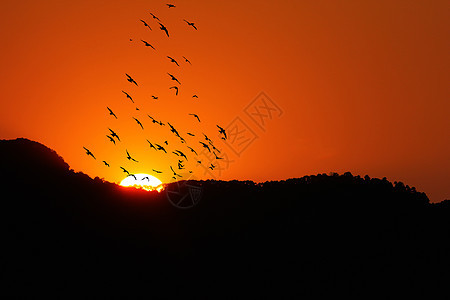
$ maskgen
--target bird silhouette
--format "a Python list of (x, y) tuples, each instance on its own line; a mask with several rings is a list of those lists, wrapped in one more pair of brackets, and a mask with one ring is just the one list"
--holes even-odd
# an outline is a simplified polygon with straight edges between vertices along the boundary
[(171, 80), (175, 81), (179, 84), (181, 85), (181, 84), (178, 79), (171, 74), (170, 73), (166, 73), (171, 77)]
[(112, 110), (108, 107), (107, 108), (109, 112), (109, 114), (113, 116), (117, 119), (117, 117)]
[(177, 167), (178, 165), (178, 169), (181, 169), (179, 170), (184, 169), (184, 165), (179, 161)]
[(150, 26), (143, 20), (142, 19), (140, 20), (144, 25), (144, 26), (148, 27), (151, 31), (152, 30)]
[(110, 167), (110, 166), (107, 162), (103, 160), (102, 162), (103, 162), (105, 166)]
[(183, 152), (179, 150), (174, 150), (179, 153), (181, 157), (183, 157), (187, 160), (188, 160), (186, 156)]
[(152, 169), (152, 171), (155, 171), (153, 172), (160, 174), (158, 173), (162, 173), (163, 172), (158, 170)]
[(154, 150), (157, 150), (155, 146), (147, 139), (148, 144), (149, 142), (150, 148), (156, 149)]
[(187, 132), (187, 135), (194, 136), (195, 136), (193, 133)]
[(211, 139), (209, 139), (207, 135), (203, 133), (204, 136), (206, 141), (207, 141), (211, 143), (212, 143)]
[(165, 142), (164, 140), (164, 144), (167, 145), (168, 145), (167, 139)]
[(168, 37), (169, 37), (169, 34), (167, 28), (161, 23), (159, 23), (160, 27), (161, 30), (165, 32)]
[(128, 82), (133, 83), (137, 86), (138, 86), (137, 82), (129, 75), (125, 73), (125, 74), (127, 77), (127, 81), (130, 81)]
[(205, 143), (200, 141), (199, 143), (201, 143), (204, 148), (206, 148), (210, 153), (211, 151), (211, 149), (210, 149), (208, 144)]
[(200, 120), (197, 114), (193, 114), (192, 113), (188, 114), (191, 115), (195, 117), (195, 119), (196, 117), (199, 123), (200, 121)]
[(172, 153), (178, 156), (180, 156), (180, 154), (178, 152), (174, 151), (172, 151)]
[(191, 63), (185, 56), (181, 56), (184, 58), (185, 62), (189, 63), (190, 65)]
[(121, 167), (119, 167), (123, 170), (122, 171), (128, 175), (130, 175), (129, 170), (128, 172), (125, 168)]
[(135, 175), (133, 174), (129, 174), (128, 177), (130, 177), (130, 176), (134, 178), (135, 181), (137, 181), (137, 179)]
[(127, 159), (130, 160), (135, 161), (133, 162), (138, 162), (138, 161), (131, 157), (128, 151), (126, 150), (127, 155)]
[(149, 14), (154, 18), (152, 19), (155, 19), (159, 21), (160, 21), (160, 19), (152, 13)]
[(153, 46), (144, 40), (141, 40), (144, 44), (146, 47), (150, 47), (154, 49), (155, 50), (156, 50)]
[(188, 146), (186, 147), (189, 148), (191, 152), (197, 154), (195, 155), (199, 155), (197, 153), (192, 147)]
[(146, 176), (142, 178), (141, 181), (147, 179), (149, 182), (150, 180), (148, 176)]
[(141, 128), (144, 129), (143, 125), (142, 124), (137, 118), (133, 117), (133, 119), (137, 122), (138, 126), (139, 124)]
[(166, 153), (167, 153), (166, 149), (162, 146), (158, 144), (155, 143), (155, 144), (157, 148), (157, 150), (160, 150), (165, 152)]
[(152, 95), (151, 97), (155, 100), (159, 99), (158, 98), (157, 96)]
[(147, 114), (147, 115), (152, 121), (152, 123), (158, 123), (158, 121), (154, 119), (154, 118)]
[(207, 168), (210, 168), (211, 170), (215, 170), (213, 169), (217, 166), (215, 166), (211, 163), (209, 167)]
[(214, 154), (216, 160), (223, 159), (223, 157), (218, 157), (216, 153), (213, 151), (213, 155)]
[(171, 62), (175, 63), (178, 67), (179, 66), (178, 62), (176, 60), (169, 56), (166, 57), (169, 58)]
[(172, 171), (174, 175), (174, 176), (183, 177), (181, 175), (176, 173), (173, 169), (171, 165), (170, 168)]
[(219, 133), (223, 134), (224, 138), (227, 139), (227, 135), (225, 129), (218, 125), (215, 125), (218, 127), (219, 131)]
[(91, 156), (95, 159), (96, 159), (92, 152), (90, 150), (85, 147), (83, 147), (85, 150), (87, 155), (90, 156)]
[(188, 26), (192, 26), (196, 31), (197, 29), (194, 23), (192, 22), (190, 22), (184, 19), (184, 20), (187, 24)]
[(175, 8), (176, 6), (172, 4), (165, 4), (169, 7), (167, 8)]
[(179, 133), (178, 132), (169, 122), (166, 123), (169, 125), (171, 132), (172, 132), (177, 136), (179, 137)]
[(126, 97), (132, 101), (133, 104), (134, 102), (131, 96), (126, 92), (122, 90), (122, 91), (126, 96)]
[(116, 137), (119, 142), (120, 140), (120, 139), (118, 135), (117, 136), (117, 132), (116, 134), (112, 129), (108, 128), (110, 130), (111, 134), (112, 137)]
[(111, 142), (115, 144), (116, 144), (116, 143), (113, 137), (112, 137), (108, 135), (106, 135)]
[(198, 96), (195, 94), (191, 97), (193, 98), (197, 98), (198, 100)]
[(178, 93), (179, 90), (177, 86), (173, 86), (168, 89), (175, 89), (176, 93), (175, 95), (176, 95), (177, 97)]

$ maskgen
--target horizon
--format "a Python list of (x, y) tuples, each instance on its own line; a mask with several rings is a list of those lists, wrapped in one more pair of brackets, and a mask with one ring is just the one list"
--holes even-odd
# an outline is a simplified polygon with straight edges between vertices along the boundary
[[(203, 132), (213, 139), (223, 159), (213, 161), (219, 167), (210, 171), (194, 163), (190, 155), (185, 167), (198, 179), (269, 181), (277, 181), (317, 174), (344, 173), (403, 182), (427, 194), (431, 203), (450, 199), (450, 148), (449, 129), (450, 93), (448, 84), (450, 65), (446, 35), (450, 24), (446, 1), (425, 2), (421, 1), (333, 2), (248, 1), (227, 3), (204, 1), (176, 1), (176, 8), (167, 8), (165, 2), (121, 1), (106, 4), (100, 1), (78, 1), (69, 5), (52, 0), (39, 3), (32, 1), (6, 3), (0, 14), (0, 37), (7, 42), (0, 52), (0, 59), (5, 75), (1, 83), (3, 95), (0, 112), (0, 139), (12, 139), (23, 137), (38, 142), (57, 152), (74, 170), (115, 183), (125, 179), (119, 166), (141, 173), (154, 175), (164, 183), (172, 181), (169, 165), (176, 167), (177, 157), (168, 157), (149, 148), (146, 139), (160, 144), (167, 140), (170, 150), (186, 148), (165, 128), (152, 124), (147, 114), (165, 122), (171, 122), (199, 154), (202, 149), (195, 139), (188, 139), (186, 133), (192, 131), (198, 138)], [(224, 126), (229, 134), (242, 129), (247, 130), (246, 145), (237, 144), (235, 136), (223, 141), (215, 125)], [(154, 12), (169, 29), (171, 36), (167, 38), (148, 12)], [(107, 138), (108, 128), (116, 130), (123, 141), (114, 146)], [(181, 83), (178, 97), (171, 88), (172, 82), (166, 73), (174, 74)], [(129, 74), (139, 83), (137, 87), (126, 81), (125, 74)], [(97, 156), (96, 161), (85, 155), (84, 146)], [(125, 149), (140, 162), (126, 161)], [(183, 18), (196, 23), (197, 31), (183, 22)], [(129, 101), (121, 91), (132, 93), (135, 104)], [(141, 39), (150, 42), (157, 50), (143, 46)], [(117, 120), (107, 113), (107, 106), (117, 114)], [(137, 117), (143, 124), (142, 130), (131, 117)], [(165, 57), (177, 58), (179, 68)], [(202, 122), (197, 122), (189, 113), (198, 114)], [(103, 158), (111, 164), (111, 169), (101, 164)], [(147, 21), (152, 31), (141, 24), (140, 19)], [(152, 169), (165, 170), (161, 175), (152, 173)], [(188, 56), (191, 65), (181, 59)], [(158, 95), (158, 100), (151, 99), (151, 95)]]

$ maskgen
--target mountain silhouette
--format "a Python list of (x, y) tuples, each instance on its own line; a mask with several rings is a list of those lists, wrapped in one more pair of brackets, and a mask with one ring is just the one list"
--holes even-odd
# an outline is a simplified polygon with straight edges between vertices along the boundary
[[(346, 295), (360, 298), (370, 296), (394, 297), (438, 295), (448, 285), (450, 261), (450, 200), (431, 205), (426, 195), (400, 182), (391, 183), (387, 180), (344, 174), (321, 174), (286, 180), (257, 183), (250, 181), (216, 181), (212, 180), (172, 183), (161, 193), (125, 188), (72, 170), (56, 152), (36, 142), (21, 138), (14, 140), (0, 140), (1, 233), (3, 253), (1, 261), (2, 294), (22, 297), (38, 295), (120, 297), (141, 296), (159, 298), (290, 298)], [(181, 185), (194, 184), (201, 189), (201, 200), (191, 209), (177, 209), (169, 202), (168, 191)]]

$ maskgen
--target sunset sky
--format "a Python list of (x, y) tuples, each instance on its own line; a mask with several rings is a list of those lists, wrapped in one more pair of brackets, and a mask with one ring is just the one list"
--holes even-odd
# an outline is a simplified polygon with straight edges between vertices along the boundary
[[(172, 181), (169, 166), (176, 167), (179, 158), (170, 152), (181, 149), (190, 158), (185, 167), (198, 179), (280, 180), (312, 174), (349, 171), (356, 175), (375, 177), (404, 182), (424, 192), (435, 202), (450, 198), (450, 38), (450, 1), (274, 1), (208, 1), (204, 0), (166, 1), (114, 1), (78, 0), (14, 1), (2, 1), (0, 12), (0, 60), (1, 70), (0, 139), (24, 137), (40, 142), (53, 149), (75, 170), (118, 183), (125, 177), (120, 165), (134, 173), (149, 173), (166, 182)], [(205, 165), (211, 157), (202, 154), (203, 133), (210, 137), (224, 159), (210, 161), (218, 167), (213, 171), (197, 165), (186, 144), (194, 148)], [(183, 144), (164, 126), (152, 124), (147, 114), (163, 122), (170, 122), (188, 142)], [(163, 145), (168, 140), (168, 155), (150, 148), (146, 140)], [(117, 132), (122, 140), (114, 145), (107, 139), (108, 127)], [(175, 84), (166, 73), (174, 74), (181, 82), (179, 95), (169, 88)], [(149, 12), (154, 13), (169, 30), (170, 38), (166, 36)], [(226, 142), (221, 139), (216, 124), (226, 128), (229, 136)], [(137, 87), (126, 81), (126, 72), (139, 83)], [(89, 158), (82, 147), (88, 147), (98, 159)], [(140, 162), (136, 163), (126, 160), (126, 150)], [(122, 89), (134, 97), (135, 105), (124, 96)], [(118, 120), (108, 114), (107, 105), (117, 114)], [(198, 31), (187, 25), (182, 19), (194, 22)], [(153, 45), (156, 50), (143, 46), (142, 39)], [(139, 19), (145, 20), (153, 30), (143, 26)], [(167, 56), (175, 58), (180, 66), (171, 63)], [(142, 121), (143, 131), (132, 118)], [(152, 173), (152, 169), (165, 171), (160, 175)], [(168, 8), (165, 3), (174, 3), (176, 8)], [(200, 122), (188, 113), (198, 114)], [(107, 161), (112, 167), (103, 166), (102, 160)], [(188, 58), (192, 65), (186, 63), (181, 56)]]

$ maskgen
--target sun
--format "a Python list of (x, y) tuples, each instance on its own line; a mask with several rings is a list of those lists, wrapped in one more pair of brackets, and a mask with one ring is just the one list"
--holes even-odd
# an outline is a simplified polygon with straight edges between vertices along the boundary
[(120, 183), (121, 186), (126, 187), (131, 187), (140, 188), (149, 191), (153, 191), (155, 190), (159, 192), (164, 188), (161, 181), (157, 178), (151, 175), (143, 173), (137, 173), (139, 174), (134, 174), (130, 175), (122, 180)]

